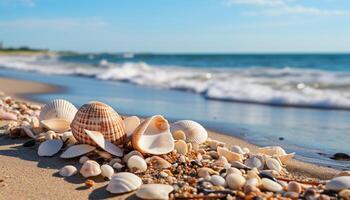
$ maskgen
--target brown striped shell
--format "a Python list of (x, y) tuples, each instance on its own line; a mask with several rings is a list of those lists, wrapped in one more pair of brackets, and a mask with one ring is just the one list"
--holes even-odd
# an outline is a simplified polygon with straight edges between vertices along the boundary
[(73, 120), (71, 124), (71, 129), (74, 136), (78, 142), (85, 144), (96, 145), (92, 140), (86, 133), (85, 130), (97, 131), (103, 134), (104, 138), (109, 141), (115, 144), (123, 144), (127, 137), (123, 120), (113, 108), (103, 103), (94, 101), (83, 105), (78, 111)]

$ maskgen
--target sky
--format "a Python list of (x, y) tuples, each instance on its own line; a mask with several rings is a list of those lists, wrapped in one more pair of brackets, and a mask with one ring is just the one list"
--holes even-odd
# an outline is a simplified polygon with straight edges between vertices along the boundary
[(12, 46), (16, 47), (24, 45), (36, 48), (47, 48), (53, 50), (70, 50), (84, 52), (138, 52), (173, 53), (267, 53), (312, 52), (350, 52), (350, 0), (94, 0), (0, 0), (0, 40), (7, 46)]

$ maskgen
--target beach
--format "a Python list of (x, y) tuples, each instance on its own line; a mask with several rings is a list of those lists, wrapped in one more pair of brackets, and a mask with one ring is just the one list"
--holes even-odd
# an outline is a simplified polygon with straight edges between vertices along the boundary
[[(67, 160), (60, 159), (56, 156), (52, 158), (38, 157), (36, 151), (37, 147), (27, 148), (21, 146), (25, 139), (10, 139), (3, 135), (0, 139), (0, 158), (1, 162), (0, 175), (1, 183), (0, 197), (6, 197), (6, 199), (88, 199), (86, 198), (97, 199), (115, 197), (105, 190), (107, 182), (96, 179), (96, 185), (92, 188), (85, 188), (84, 183), (85, 179), (80, 176), (69, 177), (64, 179), (57, 175), (58, 170), (65, 165), (70, 164), (77, 165), (77, 159)], [(24, 100), (34, 101), (29, 96), (33, 94), (62, 91), (61, 88), (46, 84), (29, 81), (25, 81), (6, 78), (0, 78), (0, 90), (11, 96)], [(331, 178), (340, 171), (294, 160), (293, 160), (286, 165), (289, 172), (296, 176), (306, 178), (314, 178), (323, 180)], [(255, 151), (258, 147), (240, 139), (215, 132), (210, 131), (208, 136), (212, 139), (223, 141), (229, 146), (235, 145), (239, 145), (243, 147), (248, 147), (251, 151)], [(132, 193), (118, 198), (123, 199), (127, 196), (132, 195)], [(42, 105), (46, 102), (38, 102)], [(121, 113), (127, 115), (130, 113)]]

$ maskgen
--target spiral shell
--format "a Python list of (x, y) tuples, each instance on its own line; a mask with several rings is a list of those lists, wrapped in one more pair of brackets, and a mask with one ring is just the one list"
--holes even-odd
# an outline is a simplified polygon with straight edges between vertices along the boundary
[(170, 128), (172, 133), (174, 134), (175, 132), (180, 130), (184, 132), (186, 136), (186, 142), (196, 143), (199, 144), (203, 143), (207, 140), (208, 136), (208, 134), (204, 127), (198, 123), (194, 121), (190, 120), (181, 120), (171, 124)]
[(96, 146), (96, 143), (86, 134), (85, 130), (97, 131), (101, 133), (105, 139), (115, 144), (122, 144), (126, 139), (125, 125), (122, 119), (114, 109), (103, 103), (94, 101), (83, 105), (78, 111), (74, 119), (71, 124), (72, 132), (77, 141), (81, 143), (88, 144)]
[(51, 101), (43, 107), (40, 113), (40, 114), (39, 118), (41, 122), (43, 120), (56, 119), (63, 119), (69, 122), (72, 122), (77, 111), (77, 108), (71, 103), (65, 100), (61, 99), (56, 99)]

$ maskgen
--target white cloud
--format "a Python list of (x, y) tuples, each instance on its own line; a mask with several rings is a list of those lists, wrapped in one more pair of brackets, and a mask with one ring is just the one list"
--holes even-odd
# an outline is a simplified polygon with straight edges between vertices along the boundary
[(80, 29), (84, 28), (85, 29), (87, 28), (96, 29), (105, 27), (107, 24), (106, 22), (98, 18), (87, 18), (81, 19), (73, 18), (69, 18), (45, 19), (34, 18), (30, 19), (20, 19), (4, 21), (0, 21), (0, 26), (1, 28), (24, 29), (51, 29), (55, 30), (60, 29)]

